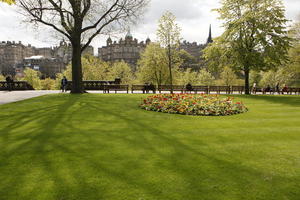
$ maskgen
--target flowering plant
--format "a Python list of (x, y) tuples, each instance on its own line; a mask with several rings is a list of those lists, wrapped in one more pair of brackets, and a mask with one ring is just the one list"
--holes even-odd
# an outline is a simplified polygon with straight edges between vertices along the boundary
[(144, 98), (140, 106), (141, 108), (150, 111), (154, 111), (167, 113), (178, 114), (191, 115), (214, 116), (221, 116), (237, 114), (247, 112), (248, 110), (242, 102), (234, 102), (234, 97), (220, 97), (219, 95), (215, 95), (201, 94), (197, 95), (191, 94), (160, 94), (158, 95), (148, 96), (145, 100)]

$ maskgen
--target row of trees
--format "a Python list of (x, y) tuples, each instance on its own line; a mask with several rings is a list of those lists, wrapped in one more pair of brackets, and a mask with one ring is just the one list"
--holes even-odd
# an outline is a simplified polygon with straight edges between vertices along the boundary
[[(116, 78), (122, 78), (122, 84), (137, 84), (152, 83), (156, 85), (170, 84), (169, 71), (167, 60), (168, 59), (166, 55), (164, 56), (165, 62), (161, 57), (156, 57), (152, 61), (159, 61), (165, 64), (156, 65), (152, 65), (151, 59), (155, 54), (156, 51), (152, 51), (151, 55), (148, 55), (152, 48), (159, 46), (156, 44), (151, 44), (145, 52), (139, 62), (138, 68), (136, 72), (132, 71), (132, 68), (126, 63), (124, 61), (112, 63), (105, 62), (94, 56), (87, 55), (82, 58), (83, 80), (113, 80)], [(241, 85), (242, 81), (234, 71), (230, 67), (225, 67), (218, 78), (212, 75), (213, 74), (205, 69), (198, 71), (194, 71), (190, 68), (186, 69), (180, 68), (177, 66), (172, 69), (173, 79), (173, 84), (185, 85), (189, 83), (193, 85)], [(57, 74), (55, 80), (48, 78), (44, 79), (40, 79), (41, 75), (38, 71), (28, 68), (25, 69), (24, 73), (24, 77), (16, 79), (18, 80), (25, 80), (37, 90), (49, 90), (60, 89), (60, 82), (63, 76), (66, 76), (70, 81), (72, 78), (72, 69), (71, 65), (68, 65), (66, 70), (62, 73)], [(262, 74), (253, 74), (253, 81), (261, 82), (263, 86), (264, 83), (259, 80), (267, 80), (271, 77), (269, 73)], [(4, 81), (5, 77), (0, 75), (0, 81)], [(175, 56), (173, 57), (180, 60), (180, 57)], [(153, 66), (161, 66), (157, 68), (153, 68)]]
[[(256, 73), (265, 77), (271, 77), (279, 72), (286, 77), (283, 81), (289, 77), (298, 75), (287, 73), (298, 71), (299, 61), (297, 57), (299, 52), (299, 33), (297, 26), (294, 32), (294, 37), (298, 42), (294, 42), (288, 34), (287, 24), (288, 20), (285, 17), (285, 9), (282, 0), (221, 0), (222, 7), (214, 10), (219, 13), (220, 19), (224, 21), (223, 25), (225, 32), (204, 50), (204, 57), (208, 68), (218, 78), (238, 75), (243, 77), (247, 95), (250, 93), (250, 75)], [(148, 0), (111, 0), (107, 1), (75, 0), (40, 1), (22, 0), (15, 1), (28, 16), (31, 22), (43, 24), (54, 29), (70, 40), (73, 48), (72, 70), (68, 72), (72, 74), (73, 85), (72, 93), (83, 93), (82, 82), (84, 76), (82, 68), (81, 52), (87, 47), (96, 36), (107, 31), (118, 29), (132, 19), (136, 20), (147, 4)], [(157, 34), (158, 44), (151, 45), (143, 54), (139, 64), (139, 68), (136, 76), (140, 79), (154, 81), (158, 84), (166, 82), (172, 85), (174, 76), (180, 72), (180, 77), (193, 76), (199, 72), (194, 72), (190, 69), (183, 72), (177, 68), (183, 60), (178, 59), (178, 47), (180, 40), (180, 29), (175, 20), (175, 16), (167, 11), (160, 19)], [(274, 71), (262, 73), (270, 70)]]

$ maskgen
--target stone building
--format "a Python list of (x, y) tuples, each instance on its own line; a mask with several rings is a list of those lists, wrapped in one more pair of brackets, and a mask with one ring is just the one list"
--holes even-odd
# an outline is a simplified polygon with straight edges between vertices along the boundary
[[(53, 67), (50, 71), (44, 70), (44, 66), (41, 71), (45, 76), (49, 76), (53, 77), (53, 74), (49, 73), (55, 72), (59, 69), (62, 70), (61, 61), (65, 66), (71, 61), (72, 57), (72, 49), (71, 45), (64, 42), (61, 42), (59, 46), (52, 48), (53, 47), (37, 48), (30, 45), (24, 45), (20, 42), (17, 43), (13, 41), (4, 41), (0, 43), (0, 74), (7, 75), (7, 74), (14, 75), (17, 71), (19, 74), (23, 71), (22, 67), (26, 67), (26, 63), (28, 64), (27, 58), (34, 56), (39, 56), (44, 58), (35, 60), (38, 57), (34, 57), (35, 59), (28, 59), (34, 62), (42, 62), (43, 66), (52, 64), (53, 65), (58, 65)], [(94, 50), (92, 46), (88, 46), (86, 50), (82, 54), (89, 54), (94, 55)], [(59, 71), (57, 72), (63, 72)]]
[(24, 45), (20, 42), (17, 43), (13, 41), (2, 41), (0, 44), (0, 69), (1, 73), (5, 75), (8, 74), (14, 74), (16, 66), (23, 60), (23, 58), (27, 56), (31, 56), (35, 55), (35, 48), (29, 45), (27, 46)]
[(114, 41), (114, 43), (110, 37), (107, 39), (107, 43), (106, 46), (104, 46), (98, 49), (98, 54), (99, 58), (105, 61), (109, 62), (122, 61), (122, 60), (131, 65), (134, 70), (135, 70), (137, 62), (140, 57), (140, 54), (146, 47), (151, 41), (149, 38), (144, 42), (145, 41), (138, 42), (138, 40), (132, 36), (130, 32), (128, 32), (123, 40), (123, 38), (121, 38), (118, 42)]
[(66, 66), (62, 60), (61, 58), (50, 58), (42, 56), (30, 56), (32, 57), (27, 57), (23, 59), (22, 66), (19, 70), (20, 72), (24, 70), (26, 68), (30, 68), (35, 70), (41, 72), (42, 77), (46, 77), (55, 78), (56, 74), (62, 72), (64, 69), (65, 71)]
[(202, 56), (201, 52), (206, 46), (206, 44), (198, 44), (197, 42), (193, 42), (191, 43), (186, 41), (186, 40), (181, 43), (179, 48), (184, 50), (186, 51), (191, 55), (196, 58), (196, 59), (198, 62), (201, 58), (201, 54)]
[(212, 37), (211, 26), (210, 24), (209, 31), (209, 35), (206, 43), (204, 44), (199, 44), (196, 42), (192, 42), (192, 43), (185, 41), (182, 42), (184, 43), (181, 43), (179, 48), (184, 50), (188, 52), (191, 55), (195, 57), (197, 61), (201, 61), (202, 60), (201, 55), (202, 57), (202, 52), (201, 52), (208, 44), (213, 42)]
[[(62, 58), (65, 64), (67, 64), (71, 62), (72, 58), (72, 46), (71, 44), (64, 41), (61, 41), (59, 46), (55, 47), (54, 48), (54, 57)], [(83, 52), (82, 54), (84, 55), (88, 54), (90, 55), (94, 55), (94, 48), (92, 46), (88, 46)]]

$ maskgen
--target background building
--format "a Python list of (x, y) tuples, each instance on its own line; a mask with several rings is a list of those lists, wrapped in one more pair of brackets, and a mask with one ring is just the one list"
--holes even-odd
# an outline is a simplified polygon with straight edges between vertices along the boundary
[[(31, 66), (39, 66), (39, 70), (43, 76), (48, 77), (55, 77), (55, 73), (58, 73), (65, 69), (66, 65), (71, 61), (72, 57), (72, 46), (65, 42), (61, 42), (59, 46), (52, 48), (53, 47), (37, 48), (30, 45), (24, 45), (20, 42), (17, 43), (13, 41), (4, 41), (0, 43), (0, 74), (7, 75), (13, 75), (17, 74), (15, 73), (22, 74), (23, 70), (31, 64)], [(94, 55), (94, 49), (92, 46), (88, 46), (83, 54), (89, 54)], [(64, 65), (62, 68), (62, 64)]]
[(98, 54), (99, 58), (105, 61), (109, 62), (122, 61), (122, 60), (131, 65), (134, 70), (136, 69), (136, 65), (141, 53), (151, 41), (149, 38), (144, 42), (144, 41), (140, 42), (135, 38), (133, 38), (130, 32), (128, 32), (125, 37), (125, 39), (121, 38), (118, 42), (114, 41), (114, 43), (110, 37), (107, 40), (107, 45), (102, 47), (98, 49)]
[(42, 77), (46, 77), (55, 78), (55, 75), (65, 70), (66, 66), (61, 58), (49, 58), (42, 56), (30, 56), (32, 57), (27, 57), (23, 59), (22, 66), (22, 67), (23, 68), (19, 69), (21, 73), (25, 68), (30, 68), (38, 71), (41, 72)]

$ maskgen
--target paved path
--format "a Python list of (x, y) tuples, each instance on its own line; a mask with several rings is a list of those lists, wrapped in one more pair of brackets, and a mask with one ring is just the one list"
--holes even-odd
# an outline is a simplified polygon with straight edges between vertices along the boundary
[(44, 90), (42, 91), (14, 91), (10, 92), (6, 91), (0, 91), (0, 104), (4, 104), (8, 103), (15, 102), (19, 101), (36, 97), (41, 96), (48, 94), (53, 94), (60, 93), (60, 91), (48, 91)]

